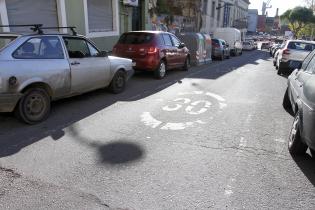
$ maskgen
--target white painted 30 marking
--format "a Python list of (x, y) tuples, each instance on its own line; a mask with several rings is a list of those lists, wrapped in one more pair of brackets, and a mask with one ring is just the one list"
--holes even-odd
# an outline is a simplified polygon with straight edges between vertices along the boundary
[[(170, 103), (175, 103), (170, 105), (164, 106), (162, 108), (163, 111), (172, 112), (178, 111), (184, 109), (187, 114), (197, 116), (207, 112), (212, 105), (211, 101), (205, 100), (201, 100), (193, 101), (189, 98), (185, 97), (180, 97), (175, 99)], [(164, 122), (153, 117), (150, 112), (143, 112), (141, 116), (141, 121), (147, 126), (153, 128), (158, 128), (162, 130), (181, 130), (198, 125), (206, 124), (208, 122), (198, 119), (186, 122)], [(216, 94), (208, 92), (198, 91), (191, 92), (183, 92), (178, 94), (179, 96), (194, 95), (202, 95), (207, 96), (218, 101), (219, 108), (222, 110), (227, 107), (227, 105), (224, 98)], [(206, 119), (213, 119), (211, 116)]]

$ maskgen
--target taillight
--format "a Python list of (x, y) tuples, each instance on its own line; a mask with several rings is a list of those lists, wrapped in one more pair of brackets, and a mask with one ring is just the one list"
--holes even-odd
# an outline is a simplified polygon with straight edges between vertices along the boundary
[(284, 55), (289, 55), (290, 54), (290, 50), (288, 49), (284, 49), (283, 52)]
[(147, 52), (149, 54), (154, 54), (158, 52), (158, 49), (155, 47), (150, 47)]

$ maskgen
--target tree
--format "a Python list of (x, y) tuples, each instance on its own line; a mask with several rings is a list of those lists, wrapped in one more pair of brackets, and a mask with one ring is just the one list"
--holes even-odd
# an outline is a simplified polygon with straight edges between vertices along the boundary
[(291, 10), (292, 9), (287, 10), (281, 17), (282, 20), (287, 21), (288, 21), (289, 25), (289, 27), (297, 38), (299, 34), (307, 24), (314, 23), (315, 17), (314, 17), (312, 9), (311, 9), (304, 7), (295, 7), (295, 8)]
[(307, 7), (311, 8), (314, 12), (315, 10), (315, 0), (304, 0), (305, 4), (306, 2)]

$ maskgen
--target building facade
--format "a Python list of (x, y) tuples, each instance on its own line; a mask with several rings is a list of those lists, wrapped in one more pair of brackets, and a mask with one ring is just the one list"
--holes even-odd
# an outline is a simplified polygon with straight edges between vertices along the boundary
[[(0, 0), (0, 15), (1, 25), (34, 24), (43, 24), (46, 26), (61, 27), (72, 26), (76, 26), (78, 33), (86, 36), (94, 41), (101, 50), (111, 50), (118, 39), (120, 34), (126, 31), (135, 30), (142, 30), (146, 28), (147, 24), (147, 12), (148, 2), (143, 0), (118, 1), (116, 0), (22, 0)], [(6, 32), (24, 32), (29, 30), (25, 28), (3, 28), (2, 30)], [(68, 31), (62, 28), (59, 32), (66, 32)]]
[(248, 33), (255, 34), (257, 32), (258, 16), (258, 10), (256, 9), (249, 9), (248, 12), (247, 21), (248, 25), (247, 29)]
[(201, 14), (202, 26), (200, 31), (207, 33), (212, 33), (219, 27), (233, 27), (237, 28), (241, 31), (244, 36), (247, 31), (247, 21), (248, 7), (250, 3), (248, 0), (202, 0), (201, 5)]

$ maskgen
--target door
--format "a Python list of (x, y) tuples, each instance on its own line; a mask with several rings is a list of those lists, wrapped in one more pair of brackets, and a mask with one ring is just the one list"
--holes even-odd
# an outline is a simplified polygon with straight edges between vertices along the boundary
[(178, 61), (176, 61), (177, 48), (174, 45), (173, 47), (173, 43), (169, 34), (162, 34), (162, 35), (164, 42), (164, 52), (166, 56), (167, 64), (167, 68), (172, 68), (176, 67)]
[(64, 42), (66, 46), (68, 52), (71, 71), (71, 94), (77, 94), (85, 92), (99, 88), (107, 86), (109, 84), (110, 74), (110, 63), (108, 57), (99, 57), (99, 50), (90, 43), (90, 42), (83, 38), (71, 37), (64, 37)]
[(176, 54), (174, 58), (174, 62), (176, 63), (175, 65), (179, 67), (184, 65), (186, 60), (186, 55), (185, 48), (181, 47), (180, 46), (181, 42), (178, 38), (173, 35), (171, 35), (172, 40), (173, 44), (173, 46), (174, 46), (176, 50)]

